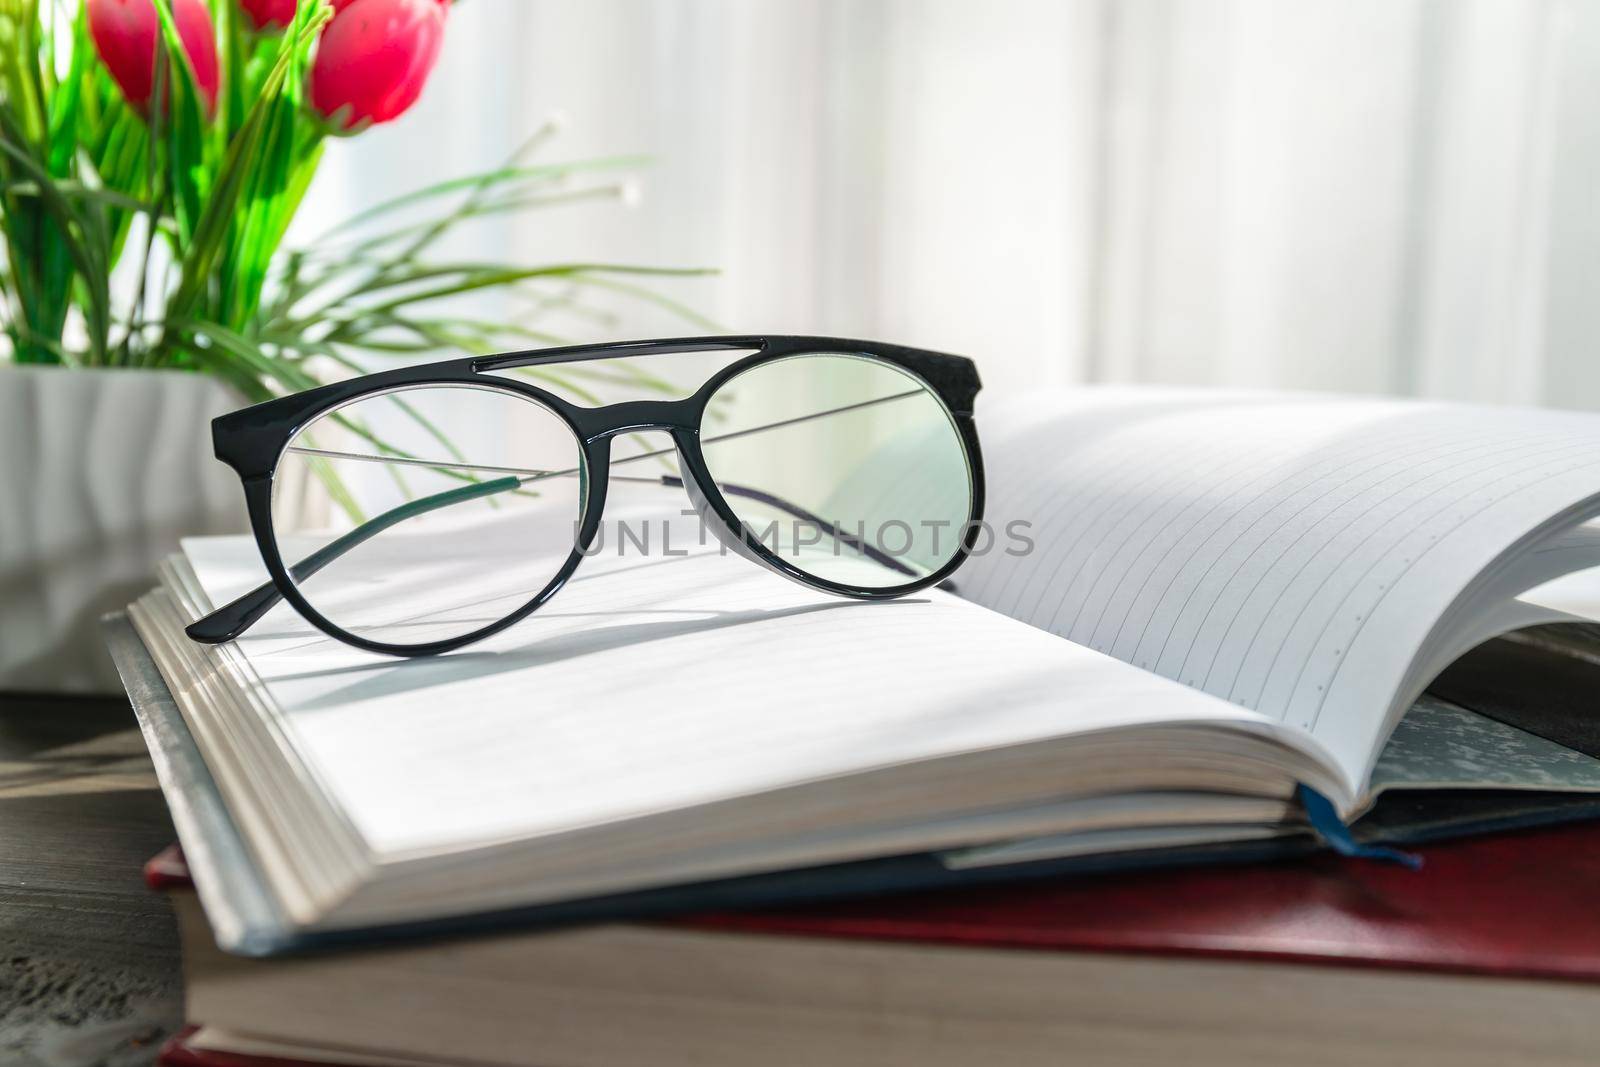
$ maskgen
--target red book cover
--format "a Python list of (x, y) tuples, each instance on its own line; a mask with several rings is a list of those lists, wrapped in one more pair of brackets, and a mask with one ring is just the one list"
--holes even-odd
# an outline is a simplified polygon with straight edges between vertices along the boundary
[(1593, 905), (1600, 896), (1600, 822), (1563, 827), (1462, 839), (1416, 850), (1425, 862), (1416, 872), (1398, 864), (1322, 854), (1294, 861), (1149, 871), (832, 904), (785, 911), (700, 916), (686, 921), (696, 927), (757, 933), (951, 943), (1028, 949), (1161, 954), (1335, 965), (1356, 965), (1600, 982), (1600, 926)]
[(144, 882), (149, 889), (159, 892), (192, 888), (192, 881), (180, 846), (174, 844), (164, 849), (145, 863), (142, 871)]
[(335, 1065), (301, 1060), (287, 1060), (279, 1058), (240, 1054), (220, 1050), (196, 1048), (190, 1040), (198, 1030), (198, 1026), (187, 1026), (166, 1042), (158, 1054), (157, 1067), (339, 1067)]
[[(1348, 860), (1327, 853), (1295, 861), (1146, 871), (902, 895), (773, 910), (708, 914), (669, 920), (674, 925), (751, 934), (888, 940), (1038, 950), (1158, 954), (1329, 965), (1355, 965), (1600, 982), (1600, 926), (1593, 905), (1600, 896), (1600, 822), (1458, 840), (1417, 849), (1424, 861), (1421, 871), (1382, 861)], [(160, 890), (188, 883), (180, 855), (172, 848), (146, 865), (146, 881)]]

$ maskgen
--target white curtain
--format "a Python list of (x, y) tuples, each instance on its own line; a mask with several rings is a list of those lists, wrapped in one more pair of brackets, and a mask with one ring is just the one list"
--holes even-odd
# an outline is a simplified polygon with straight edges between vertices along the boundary
[[(539, 214), (482, 236), (474, 253), (720, 267), (720, 277), (666, 287), (728, 329), (871, 335), (974, 355), (992, 387), (1091, 380), (1174, 381), (1385, 392), (1600, 407), (1600, 4), (1576, 0), (771, 0), (472, 0), (453, 10), (444, 60), (415, 114), (334, 150), (306, 213), (312, 227), (378, 195), (496, 163), (554, 110), (566, 113), (566, 130), (548, 151), (564, 156), (650, 153), (642, 204), (629, 211), (605, 204)], [(620, 337), (694, 330), (662, 313), (637, 311), (603, 329)]]

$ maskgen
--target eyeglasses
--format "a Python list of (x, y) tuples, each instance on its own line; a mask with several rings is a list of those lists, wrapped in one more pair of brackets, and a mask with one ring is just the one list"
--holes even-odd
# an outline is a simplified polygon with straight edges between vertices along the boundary
[[(984, 488), (972, 408), (981, 383), (967, 358), (879, 343), (814, 337), (744, 336), (626, 342), (467, 358), (368, 375), (277, 399), (219, 417), (213, 423), (215, 451), (242, 479), (253, 533), (271, 580), (189, 625), (187, 635), (203, 644), (233, 641), (283, 599), (323, 633), (368, 651), (407, 656), (438, 654), (478, 641), (528, 616), (561, 589), (596, 543), (611, 481), (684, 488), (703, 526), (726, 548), (803, 585), (854, 599), (890, 599), (942, 582), (962, 564), (980, 534)], [(672, 353), (747, 351), (683, 399), (580, 405), (535, 383), (524, 367), (556, 378), (563, 364)], [(639, 431), (664, 431), (672, 446), (613, 459), (613, 440)]]

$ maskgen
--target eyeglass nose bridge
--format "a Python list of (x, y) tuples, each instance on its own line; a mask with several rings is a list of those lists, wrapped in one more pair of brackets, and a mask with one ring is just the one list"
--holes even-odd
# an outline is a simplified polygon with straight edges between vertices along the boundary
[(693, 397), (675, 401), (645, 400), (628, 401), (600, 407), (575, 411), (572, 417), (586, 444), (627, 433), (646, 431), (665, 431), (675, 435), (681, 432), (693, 432), (698, 426), (700, 418), (700, 404)]

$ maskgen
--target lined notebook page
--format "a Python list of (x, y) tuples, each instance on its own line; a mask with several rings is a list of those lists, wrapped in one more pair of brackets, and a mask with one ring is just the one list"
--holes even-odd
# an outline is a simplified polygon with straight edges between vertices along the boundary
[[(568, 829), (891, 764), (1105, 728), (1157, 722), (1235, 722), (1271, 729), (1258, 717), (936, 591), (889, 603), (859, 603), (817, 594), (712, 548), (684, 558), (597, 557), (586, 561), (568, 587), (531, 619), (494, 638), (443, 658), (403, 661), (366, 654), (318, 635), (282, 604), (239, 642), (288, 738), (370, 845), (386, 855), (426, 852)], [(260, 564), (247, 538), (190, 540), (185, 554), (211, 602), (221, 602), (259, 581)]]
[(1021, 558), (1005, 553), (1006, 539), (958, 575), (958, 590), (974, 601), (1139, 667), (1309, 731), (1337, 755), (1353, 778), (1363, 779), (1393, 720), (1416, 694), (1400, 692), (1407, 666), (1447, 607), (1496, 557), (1554, 516), (1591, 513), (1600, 478), (1600, 419), (1580, 414), (1318, 397), (1110, 388), (1045, 394), (981, 406), (978, 414), (989, 474), (989, 519), (997, 526), (1026, 519), (1035, 548)]

